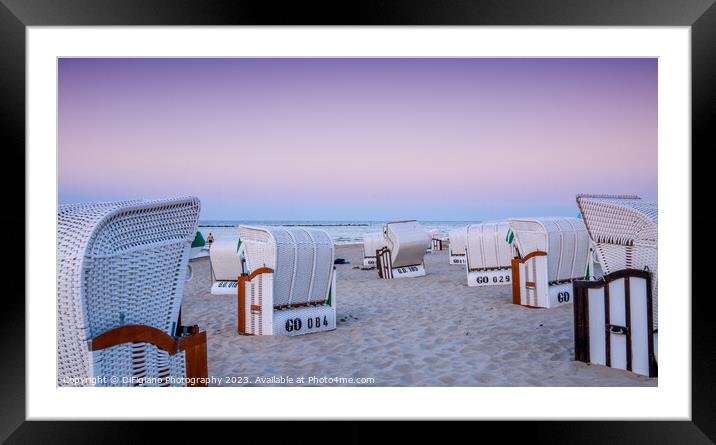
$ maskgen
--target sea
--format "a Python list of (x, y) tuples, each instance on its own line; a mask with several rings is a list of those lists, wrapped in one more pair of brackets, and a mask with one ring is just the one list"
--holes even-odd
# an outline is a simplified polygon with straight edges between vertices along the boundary
[[(310, 227), (325, 230), (337, 245), (346, 244), (363, 243), (363, 234), (374, 232), (381, 232), (386, 221), (200, 221), (198, 228), (205, 240), (210, 232), (216, 240), (228, 237), (233, 238), (238, 237), (238, 225)], [(446, 238), (450, 230), (470, 224), (478, 223), (481, 221), (418, 221), (428, 230), (437, 229), (441, 238)]]

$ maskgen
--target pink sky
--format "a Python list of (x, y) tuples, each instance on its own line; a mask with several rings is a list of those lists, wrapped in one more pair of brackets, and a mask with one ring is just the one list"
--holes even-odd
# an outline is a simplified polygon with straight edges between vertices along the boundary
[(524, 215), (575, 214), (574, 194), (582, 192), (634, 193), (656, 200), (657, 180), (657, 59), (60, 59), (59, 68), (59, 198), (61, 203), (191, 194), (202, 199), (202, 219), (298, 219), (331, 220), (410, 218), (441, 220), (467, 220)]

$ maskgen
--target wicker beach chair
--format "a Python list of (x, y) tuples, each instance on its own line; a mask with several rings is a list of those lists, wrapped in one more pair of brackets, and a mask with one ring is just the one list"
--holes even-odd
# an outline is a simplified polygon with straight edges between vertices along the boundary
[(242, 266), (239, 254), (239, 248), (242, 242), (238, 239), (229, 237), (218, 239), (212, 243), (210, 251), (210, 261), (212, 280), (211, 295), (237, 295), (237, 282), (238, 278), (242, 273)]
[(429, 231), (431, 238), (431, 243), (427, 250), (428, 253), (431, 253), (443, 250), (443, 240), (439, 237), (439, 233), (438, 229), (432, 229)]
[(189, 256), (190, 261), (195, 260), (209, 256), (209, 247), (200, 231), (197, 231), (193, 241), (191, 244), (190, 257)]
[(376, 252), (386, 247), (386, 240), (384, 234), (380, 232), (368, 233), (363, 235), (363, 249), (364, 253), (363, 260), (363, 266), (372, 268), (376, 266)]
[(390, 222), (384, 225), (384, 231), (386, 242), (386, 247), (376, 252), (377, 267), (379, 278), (390, 279), (400, 277), (416, 277), (425, 275), (424, 260), (426, 250), (431, 244), (431, 235), (415, 220), (406, 221)]
[(596, 250), (597, 258), (605, 274), (599, 281), (575, 282), (575, 355), (577, 360), (614, 367), (653, 377), (657, 376), (658, 335), (658, 298), (657, 289), (658, 241), (658, 209), (656, 203), (647, 202), (634, 195), (577, 195), (576, 202)]
[(195, 234), (200, 207), (198, 199), (190, 197), (168, 199), (63, 205), (58, 208), (57, 378), (57, 386), (205, 386), (205, 382), (194, 380), (207, 377), (206, 335), (195, 327), (188, 328), (180, 326), (180, 309), (191, 244)]
[(658, 257), (658, 208), (656, 203), (644, 201), (635, 195), (597, 195), (579, 194), (577, 198), (577, 203), (590, 237), (594, 243), (597, 259), (605, 274), (609, 274), (624, 269), (646, 270), (651, 273), (654, 320), (654, 330), (658, 325), (658, 279), (657, 275)]
[(246, 272), (238, 278), (238, 332), (245, 335), (283, 335), (292, 336), (331, 330), (336, 328), (336, 304), (334, 256), (335, 249), (331, 237), (324, 230), (286, 227), (265, 227), (239, 226), (241, 245), (239, 253), (245, 262)]
[(513, 256), (512, 248), (506, 239), (509, 228), (509, 222), (504, 221), (500, 222), (489, 222), (468, 225), (466, 232), (466, 266), (468, 286), (506, 285), (511, 284), (511, 263)]
[(466, 265), (466, 249), (467, 227), (459, 227), (448, 232), (449, 248), (449, 264), (456, 265)]
[(543, 217), (545, 218), (509, 219), (510, 228), (514, 234), (514, 245), (518, 256), (512, 260), (512, 277), (513, 303), (531, 307), (541, 307), (548, 308), (572, 302), (572, 282), (577, 279), (584, 279), (591, 267), (591, 254), (589, 237), (584, 223), (577, 218), (555, 217)]

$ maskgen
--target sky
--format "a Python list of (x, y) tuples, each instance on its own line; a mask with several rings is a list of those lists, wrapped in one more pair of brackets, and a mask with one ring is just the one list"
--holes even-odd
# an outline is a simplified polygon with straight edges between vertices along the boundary
[(202, 220), (378, 220), (403, 219), (468, 221), (521, 216), (576, 215), (576, 193), (636, 194), (654, 201), (657, 197), (657, 59), (487, 59), (481, 58), (283, 59), (153, 59), (61, 58), (58, 71), (58, 199), (60, 203), (194, 195), (202, 201)]

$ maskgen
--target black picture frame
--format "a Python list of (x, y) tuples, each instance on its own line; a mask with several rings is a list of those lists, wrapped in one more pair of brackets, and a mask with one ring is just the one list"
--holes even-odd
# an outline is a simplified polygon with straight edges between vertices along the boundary
[[(691, 26), (692, 49), (692, 209), (709, 200), (708, 192), (714, 188), (707, 175), (697, 176), (697, 170), (710, 168), (704, 154), (713, 144), (711, 113), (716, 103), (716, 7), (713, 0), (631, 0), (558, 0), (546, 1), (524, 0), (459, 1), (419, 0), (316, 3), (296, 2), (279, 6), (269, 1), (130, 0), (0, 0), (0, 112), (3, 122), (2, 143), (5, 172), (0, 177), (7, 196), (17, 201), (5, 207), (13, 210), (0, 218), (6, 234), (17, 234), (18, 227), (26, 225), (24, 197), (16, 192), (20, 179), (9, 171), (24, 172), (25, 156), (25, 33), (27, 26), (185, 25), (533, 25), (568, 26)], [(698, 290), (705, 279), (692, 282), (692, 421), (666, 422), (529, 422), (518, 428), (493, 423), (480, 425), (480, 437), (489, 437), (492, 428), (505, 439), (514, 439), (519, 430), (528, 430), (529, 442), (570, 443), (636, 443), (712, 443), (716, 438), (716, 349), (714, 339), (711, 292)], [(24, 283), (25, 261), (9, 262), (19, 271), (9, 269), (4, 302), (0, 309), (3, 331), (2, 359), (0, 363), (0, 440), (18, 443), (67, 441), (71, 443), (124, 442), (135, 436), (137, 430), (118, 423), (79, 422), (25, 422), (25, 294)], [(692, 250), (692, 278), (708, 277), (708, 246)], [(692, 213), (692, 232), (695, 237), (716, 228), (716, 218), (710, 211), (704, 215)], [(161, 424), (158, 428), (172, 430), (186, 441), (191, 435), (187, 431), (198, 431), (202, 436), (215, 426), (199, 425), (177, 429)], [(363, 436), (362, 430), (352, 427), (342, 431), (349, 441)], [(422, 428), (410, 427), (410, 434), (421, 435)], [(33, 235), (25, 230), (24, 239)], [(143, 428), (153, 429), (146, 421)]]

